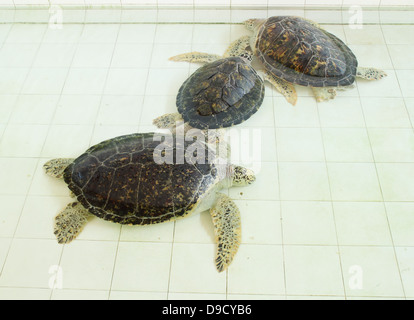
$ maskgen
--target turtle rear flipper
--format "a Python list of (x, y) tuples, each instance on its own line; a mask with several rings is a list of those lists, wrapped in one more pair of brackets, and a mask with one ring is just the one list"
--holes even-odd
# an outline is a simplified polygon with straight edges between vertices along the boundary
[(44, 170), (47, 175), (60, 179), (63, 178), (63, 173), (67, 166), (71, 164), (74, 160), (73, 158), (56, 158), (58, 159), (53, 159), (47, 162), (43, 165)]
[(84, 226), (89, 220), (93, 215), (88, 212), (79, 202), (73, 202), (68, 204), (66, 208), (55, 217), (54, 226), (54, 233), (58, 241), (58, 243), (63, 244), (71, 242), (82, 230)]
[(218, 246), (216, 260), (217, 271), (222, 272), (229, 266), (238, 250), (241, 240), (241, 222), (240, 213), (235, 203), (226, 194), (219, 193), (215, 205), (211, 208), (210, 212), (215, 229), (216, 241)]

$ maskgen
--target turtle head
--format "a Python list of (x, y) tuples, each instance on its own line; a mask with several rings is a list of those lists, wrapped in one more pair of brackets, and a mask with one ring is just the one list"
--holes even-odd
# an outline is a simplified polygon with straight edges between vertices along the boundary
[(246, 186), (252, 184), (255, 180), (256, 178), (254, 173), (252, 170), (239, 166), (231, 166), (230, 174), (230, 178), (232, 183), (232, 186)]
[(251, 63), (253, 58), (252, 54), (250, 52), (246, 51), (242, 53), (238, 56), (241, 58), (247, 63)]
[(245, 21), (244, 20), (244, 24), (247, 29), (252, 31), (260, 25), (264, 20), (262, 19), (249, 19)]

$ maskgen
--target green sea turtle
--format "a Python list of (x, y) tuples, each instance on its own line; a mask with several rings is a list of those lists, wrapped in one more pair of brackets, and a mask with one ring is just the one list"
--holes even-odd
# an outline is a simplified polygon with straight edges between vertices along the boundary
[(130, 225), (146, 225), (171, 221), (204, 211), (209, 209), (215, 229), (216, 241), (218, 245), (216, 260), (216, 267), (219, 272), (224, 271), (232, 261), (241, 241), (241, 224), (239, 211), (235, 203), (226, 195), (219, 192), (222, 188), (249, 185), (255, 181), (254, 173), (248, 169), (230, 164), (216, 156), (214, 151), (207, 143), (196, 141), (180, 141), (175, 135), (171, 141), (156, 139), (154, 133), (138, 133), (109, 139), (91, 147), (76, 159), (53, 159), (44, 164), (45, 171), (48, 175), (63, 179), (78, 200), (71, 203), (55, 217), (54, 232), (59, 243), (69, 243), (77, 236), (91, 217), (95, 216), (111, 222)]
[(252, 56), (248, 51), (240, 50), (232, 55), (225, 55), (224, 57), (214, 56), (209, 56), (206, 60), (202, 57), (198, 57), (199, 61), (208, 62), (205, 65), (198, 69), (182, 84), (177, 95), (176, 102), (178, 113), (166, 115), (156, 121), (167, 121), (171, 122), (175, 121), (182, 120), (192, 127), (202, 130), (224, 128), (239, 124), (252, 116), (260, 107), (264, 98), (264, 87), (263, 80), (251, 66)]
[[(245, 26), (254, 33), (250, 36), (244, 36), (236, 41), (244, 44), (245, 48), (250, 48), (258, 59), (268, 78), (272, 78), (271, 84), (286, 97), (288, 102), (294, 105), (297, 99), (293, 84), (311, 87), (318, 102), (333, 99), (336, 95), (336, 90), (351, 87), (356, 77), (368, 80), (378, 80), (386, 76), (385, 72), (379, 69), (358, 67), (357, 59), (349, 47), (344, 44), (339, 38), (320, 27), (317, 23), (300, 17), (290, 16), (275, 16), (267, 19), (252, 19), (245, 21)], [(191, 61), (184, 57), (180, 60)], [(200, 55), (206, 57), (205, 53)]]

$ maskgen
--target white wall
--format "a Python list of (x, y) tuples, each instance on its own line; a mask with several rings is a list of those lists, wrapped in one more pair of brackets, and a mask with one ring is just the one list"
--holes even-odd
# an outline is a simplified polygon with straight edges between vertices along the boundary
[(132, 6), (136, 5), (140, 6), (163, 7), (167, 6), (206, 7), (246, 7), (252, 8), (257, 7), (287, 6), (310, 7), (323, 7), (327, 6), (342, 7), (347, 7), (352, 5), (356, 5), (374, 7), (384, 7), (395, 6), (399, 7), (410, 6), (414, 6), (414, 0), (0, 0), (0, 6), (18, 7), (23, 6), (44, 6), (57, 5), (80, 6), (95, 6), (99, 7), (104, 6)]

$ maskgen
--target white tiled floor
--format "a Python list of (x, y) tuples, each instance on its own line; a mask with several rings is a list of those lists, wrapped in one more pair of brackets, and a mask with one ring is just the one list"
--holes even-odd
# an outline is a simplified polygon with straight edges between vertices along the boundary
[[(344, 40), (356, 52), (361, 65), (386, 69), (388, 77), (378, 82), (357, 81), (355, 89), (341, 92), (333, 102), (317, 103), (308, 88), (298, 88), (299, 99), (296, 107), (289, 105), (279, 93), (267, 86), (264, 104), (256, 115), (235, 129), (251, 138), (258, 133), (260, 150), (248, 161), (258, 170), (256, 183), (246, 188), (232, 188), (228, 192), (240, 208), (243, 225), (242, 245), (233, 263), (225, 273), (217, 274), (214, 264), (215, 247), (213, 227), (208, 213), (171, 223), (145, 227), (120, 226), (96, 219), (90, 222), (75, 242), (63, 246), (56, 243), (52, 228), (53, 217), (71, 200), (65, 184), (44, 175), (42, 164), (53, 157), (76, 157), (92, 144), (121, 134), (153, 130), (152, 119), (167, 112), (175, 112), (175, 95), (181, 84), (197, 66), (167, 61), (168, 56), (193, 50), (222, 54), (230, 41), (248, 32), (240, 25), (222, 24), (148, 24), (64, 24), (62, 29), (52, 30), (45, 24), (0, 24), (0, 204), (0, 298), (41, 299), (286, 299), (311, 298), (332, 299), (387, 298), (414, 299), (414, 98), (413, 25), (368, 25), (361, 29), (351, 29), (346, 25), (323, 25)], [(241, 139), (239, 143), (253, 153), (256, 140)]]

